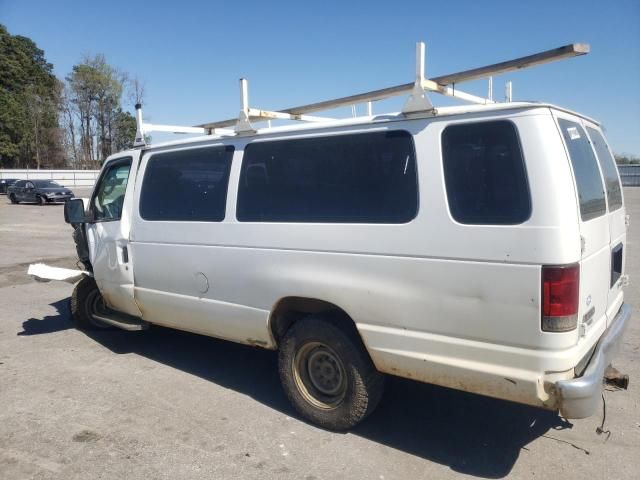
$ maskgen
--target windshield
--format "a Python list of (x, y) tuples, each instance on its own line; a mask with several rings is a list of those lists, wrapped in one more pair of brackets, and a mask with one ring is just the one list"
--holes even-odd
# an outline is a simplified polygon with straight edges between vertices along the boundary
[(50, 180), (36, 180), (32, 182), (34, 183), (36, 187), (41, 188), (61, 188), (61, 185), (60, 185), (54, 181)]

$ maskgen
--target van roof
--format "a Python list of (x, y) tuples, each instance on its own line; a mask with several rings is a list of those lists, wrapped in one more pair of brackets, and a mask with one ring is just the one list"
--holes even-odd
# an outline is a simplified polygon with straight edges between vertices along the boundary
[(309, 130), (324, 130), (332, 128), (407, 120), (419, 118), (434, 118), (446, 116), (455, 116), (467, 114), (482, 113), (511, 110), (521, 110), (543, 108), (547, 108), (565, 112), (584, 119), (595, 124), (600, 125), (598, 121), (574, 111), (548, 103), (540, 102), (507, 102), (482, 105), (466, 105), (439, 107), (432, 111), (428, 111), (412, 114), (405, 114), (398, 112), (369, 116), (363, 116), (317, 122), (312, 122), (301, 124), (292, 124), (274, 127), (257, 128), (255, 133), (238, 135), (205, 135), (147, 145), (144, 149), (148, 150), (204, 142), (219, 139), (248, 138), (257, 137), (267, 134), (295, 132)]

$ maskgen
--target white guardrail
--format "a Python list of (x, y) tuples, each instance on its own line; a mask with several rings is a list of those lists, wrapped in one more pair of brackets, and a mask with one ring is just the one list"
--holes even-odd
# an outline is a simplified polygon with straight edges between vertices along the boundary
[(24, 180), (31, 180), (44, 179), (53, 180), (62, 185), (69, 188), (79, 187), (80, 188), (89, 188), (93, 187), (101, 170), (48, 170), (43, 169), (39, 170), (27, 169), (0, 169), (0, 179), (4, 178), (8, 178)]

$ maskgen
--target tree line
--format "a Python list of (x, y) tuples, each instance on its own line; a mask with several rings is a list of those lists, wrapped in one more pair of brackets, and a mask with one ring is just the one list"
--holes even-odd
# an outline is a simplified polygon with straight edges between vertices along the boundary
[[(84, 56), (63, 81), (53, 74), (53, 65), (47, 62), (43, 51), (29, 38), (10, 34), (5, 26), (0, 23), (0, 168), (62, 168), (85, 169), (99, 168), (105, 158), (113, 153), (132, 147), (136, 129), (135, 117), (123, 108), (123, 98), (130, 107), (144, 100), (144, 86), (138, 79), (110, 65), (102, 54)], [(640, 164), (640, 157), (629, 155), (615, 155), (617, 164)]]
[(614, 154), (617, 165), (621, 165), (636, 164), (640, 164), (640, 157), (634, 155), (624, 154)]
[(47, 62), (43, 51), (30, 38), (10, 34), (5, 26), (0, 23), (0, 168), (62, 168), (85, 169), (99, 168), (104, 159), (113, 153), (132, 147), (136, 129), (135, 118), (124, 106), (143, 102), (144, 86), (139, 80), (109, 64), (103, 54), (85, 55), (63, 80), (55, 77), (52, 63)]

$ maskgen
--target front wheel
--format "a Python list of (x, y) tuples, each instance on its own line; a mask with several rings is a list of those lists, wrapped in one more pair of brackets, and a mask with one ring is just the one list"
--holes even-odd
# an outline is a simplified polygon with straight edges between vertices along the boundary
[(40, 206), (44, 205), (46, 202), (44, 198), (40, 195), (37, 195), (36, 198), (36, 203)]
[(97, 330), (109, 328), (111, 327), (95, 318), (94, 315), (106, 311), (106, 306), (95, 281), (93, 277), (84, 276), (75, 287), (71, 297), (71, 312), (76, 328), (83, 330)]
[(15, 194), (11, 193), (9, 196), (9, 199), (12, 204), (16, 204), (19, 203), (16, 197), (15, 198)]
[(332, 430), (343, 430), (351, 428), (368, 416), (378, 404), (382, 394), (384, 382), (384, 376), (377, 371), (356, 331), (345, 320), (331, 317), (324, 314), (313, 314), (293, 324), (282, 340), (279, 355), (279, 370), (281, 382), (287, 396), (297, 411), (308, 420), (324, 428)]

